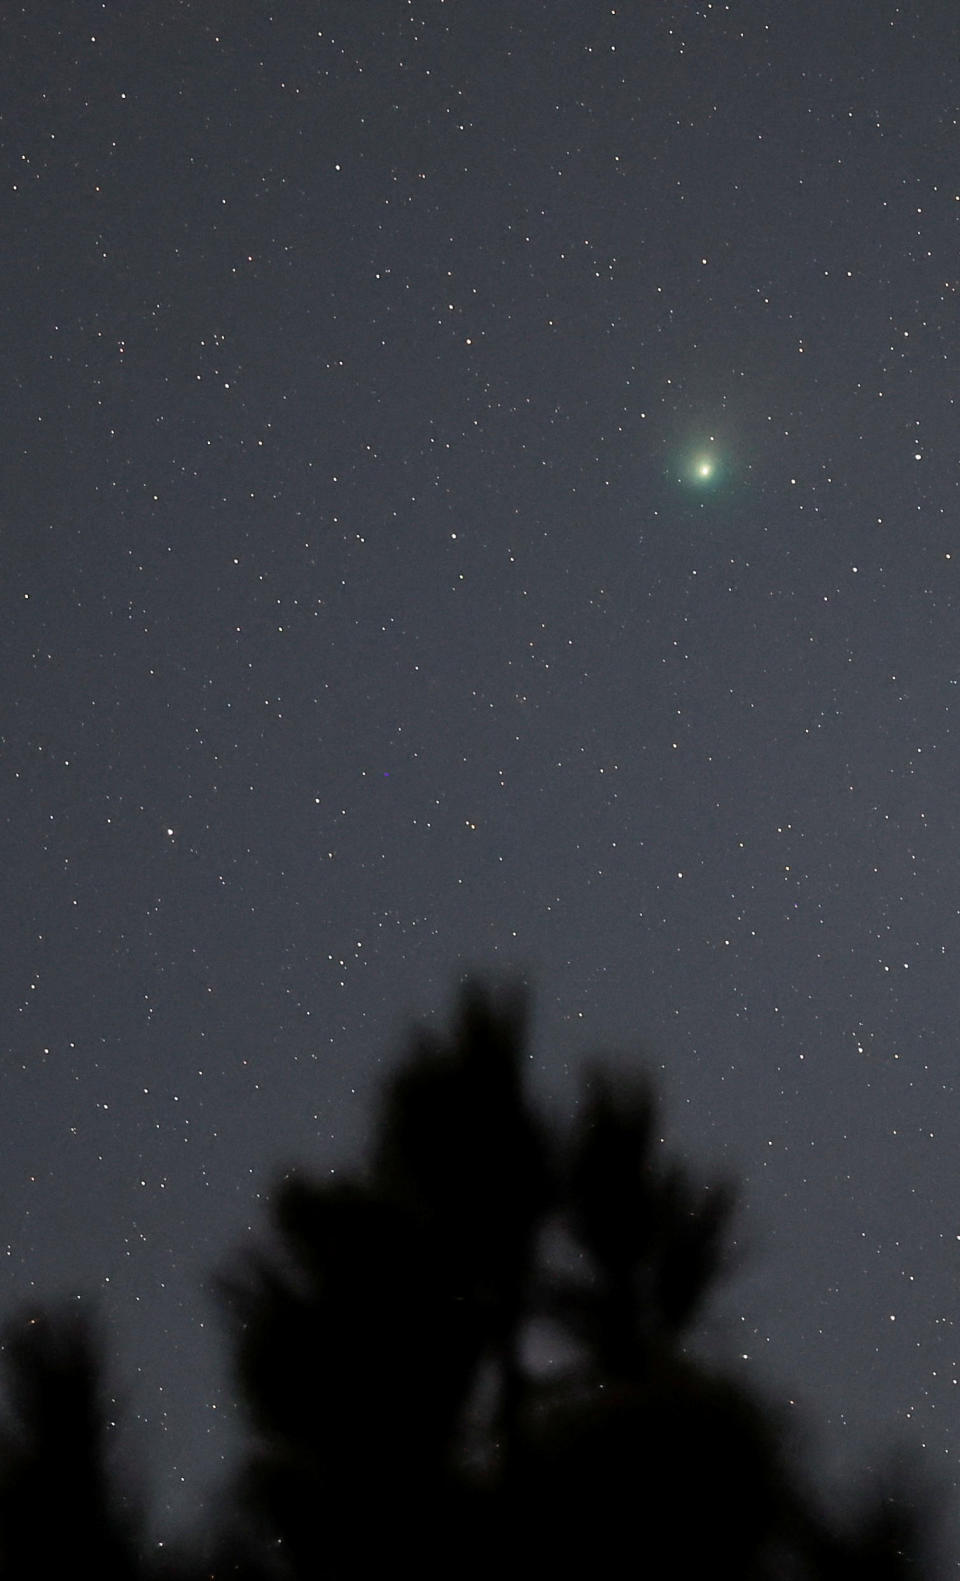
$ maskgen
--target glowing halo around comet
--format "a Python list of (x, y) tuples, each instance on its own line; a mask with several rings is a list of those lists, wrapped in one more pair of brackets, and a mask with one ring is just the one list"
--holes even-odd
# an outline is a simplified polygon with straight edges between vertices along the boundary
[(679, 480), (687, 485), (700, 489), (714, 488), (723, 481), (724, 472), (723, 461), (718, 451), (704, 448), (690, 453), (681, 460), (679, 470), (680, 476)]
[(713, 451), (697, 451), (685, 465), (686, 482), (703, 485), (714, 484), (720, 479), (720, 461)]
[(732, 497), (742, 482), (741, 471), (730, 448), (716, 435), (707, 430), (699, 435), (690, 434), (669, 450), (665, 458), (665, 475), (674, 489), (678, 488), (695, 499), (699, 508), (716, 508), (722, 503), (732, 503)]

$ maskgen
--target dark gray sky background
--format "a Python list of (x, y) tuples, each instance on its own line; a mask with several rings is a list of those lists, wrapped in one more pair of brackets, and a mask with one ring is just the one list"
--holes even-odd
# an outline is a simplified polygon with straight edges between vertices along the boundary
[(604, 1046), (663, 1068), (672, 1136), (697, 1157), (742, 1175), (747, 1273), (727, 1294), (725, 1335), (749, 1376), (799, 1400), (832, 1452), (863, 1466), (903, 1438), (932, 1476), (956, 1478), (960, 1335), (957, 1061), (960, 986), (958, 385), (960, 273), (960, 12), (954, 2), (599, 3), (592, 0), (191, 0), (104, 4), (5, 5), (0, 27), (2, 406), (0, 705), (4, 903), (0, 1197), (3, 1310), (66, 1290), (100, 1296), (164, 1530), (191, 1509), (230, 1449), (232, 1407), (204, 1277), (254, 1224), (274, 1168), (297, 1159), (339, 1169), (357, 1155), (378, 1081), (411, 1017), (446, 1017), (457, 980), (470, 969), (521, 969), (536, 990), (535, 1082), (554, 1099), (570, 1097), (580, 1056)]

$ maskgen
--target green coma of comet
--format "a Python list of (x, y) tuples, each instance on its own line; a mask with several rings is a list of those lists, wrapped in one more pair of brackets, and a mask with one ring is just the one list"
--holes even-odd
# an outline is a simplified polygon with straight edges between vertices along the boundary
[(703, 491), (715, 489), (723, 480), (724, 476), (723, 457), (711, 443), (692, 450), (681, 459), (679, 470), (680, 474), (680, 481), (689, 487)]
[(668, 449), (665, 456), (664, 478), (674, 496), (678, 491), (701, 509), (731, 506), (739, 495), (746, 480), (736, 455), (724, 438), (705, 427), (698, 433), (691, 429)]

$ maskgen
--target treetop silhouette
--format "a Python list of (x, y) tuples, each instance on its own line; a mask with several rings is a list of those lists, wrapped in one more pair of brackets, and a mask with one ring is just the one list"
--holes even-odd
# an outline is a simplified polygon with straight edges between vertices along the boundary
[[(734, 1194), (727, 1182), (700, 1181), (664, 1147), (654, 1087), (647, 1077), (615, 1081), (599, 1064), (586, 1071), (584, 1103), (569, 1126), (548, 1126), (524, 1091), (526, 1001), (472, 984), (462, 990), (450, 1035), (418, 1033), (388, 1082), (367, 1166), (350, 1178), (285, 1175), (271, 1198), (269, 1240), (236, 1256), (218, 1281), (251, 1437), (239, 1474), (202, 1555), (183, 1552), (162, 1573), (177, 1578), (373, 1578), (402, 1567), (427, 1580), (536, 1572), (551, 1581), (629, 1568), (647, 1579), (726, 1573), (746, 1581), (895, 1581), (924, 1574), (916, 1520), (903, 1497), (886, 1493), (842, 1522), (829, 1514), (793, 1461), (780, 1418), (741, 1381), (697, 1358), (691, 1339), (719, 1278), (729, 1266)], [(110, 1581), (157, 1572), (107, 1476), (99, 1372), (88, 1328), (53, 1317), (12, 1330), (7, 1337), (8, 1425), (0, 1441), (0, 1580), (88, 1569)]]
[[(242, 1502), (296, 1574), (371, 1575), (405, 1557), (423, 1574), (479, 1575), (507, 1562), (562, 1577), (613, 1564), (627, 1551), (648, 1575), (699, 1575), (719, 1566), (742, 1578), (915, 1574), (907, 1514), (888, 1501), (842, 1530), (820, 1512), (791, 1461), (776, 1417), (740, 1383), (696, 1359), (687, 1340), (727, 1263), (734, 1195), (727, 1182), (699, 1182), (662, 1146), (654, 1089), (646, 1077), (616, 1082), (598, 1065), (587, 1073), (585, 1102), (566, 1134), (548, 1128), (523, 1091), (526, 1003), (516, 991), (500, 999), (473, 983), (462, 991), (450, 1036), (420, 1034), (388, 1084), (367, 1172), (347, 1184), (288, 1179), (274, 1200), (274, 1249), (245, 1259), (220, 1286), (232, 1310), (240, 1383), (260, 1439), (244, 1470)], [(530, 1359), (546, 1324), (557, 1338), (553, 1358)]]

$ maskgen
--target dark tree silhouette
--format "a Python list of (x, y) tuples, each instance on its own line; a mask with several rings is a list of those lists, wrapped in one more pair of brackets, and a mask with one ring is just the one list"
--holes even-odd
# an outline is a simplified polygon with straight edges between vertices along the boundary
[[(645, 1577), (687, 1577), (722, 1571), (746, 1581), (855, 1577), (889, 1581), (922, 1573), (916, 1525), (905, 1505), (887, 1496), (844, 1526), (826, 1517), (790, 1460), (777, 1417), (738, 1383), (693, 1358), (687, 1339), (727, 1260), (733, 1196), (726, 1184), (699, 1184), (661, 1148), (654, 1092), (643, 1080), (629, 1088), (593, 1071), (582, 1113), (566, 1138), (552, 1133), (536, 1118), (523, 1091), (524, 1014), (516, 995), (501, 1002), (474, 986), (463, 993), (451, 1038), (421, 1036), (389, 1085), (367, 1175), (343, 1184), (285, 1179), (273, 1205), (274, 1247), (239, 1261), (220, 1283), (232, 1323), (240, 1384), (257, 1438), (237, 1491), (246, 1526), (233, 1543), (234, 1569), (299, 1577), (375, 1576), (404, 1563), (422, 1577), (487, 1577), (492, 1569), (562, 1578), (629, 1565)], [(559, 1335), (556, 1365), (532, 1365), (539, 1324)]]
[(494, 1368), (499, 1392), (496, 1411), (502, 1432), (517, 1412), (521, 1387), (519, 1346), (537, 1226), (548, 1202), (547, 1149), (519, 1088), (517, 1007), (496, 1016), (478, 995), (463, 1005), (455, 1059), (442, 1043), (423, 1039), (388, 1090), (383, 1124), (368, 1180), (319, 1188), (293, 1178), (281, 1187), (273, 1209), (279, 1254), (255, 1259), (223, 1284), (234, 1316), (240, 1382), (261, 1444), (247, 1471), (242, 1502), (263, 1514), (266, 1530), (279, 1539), (295, 1573), (364, 1574), (406, 1552), (417, 1556), (418, 1569), (432, 1569), (479, 1519), (479, 1491), (462, 1476), (457, 1456), (465, 1415), (484, 1367)]
[(75, 1311), (30, 1316), (6, 1331), (7, 1416), (0, 1433), (0, 1581), (39, 1581), (79, 1573), (110, 1581), (161, 1575), (178, 1581), (231, 1576), (236, 1581), (364, 1581), (402, 1568), (427, 1581), (537, 1573), (552, 1581), (629, 1569), (647, 1579), (727, 1574), (741, 1581), (903, 1581), (928, 1573), (909, 1503), (889, 1492), (843, 1522), (828, 1515), (791, 1459), (777, 1414), (730, 1377), (697, 1359), (689, 1340), (726, 1265), (734, 1195), (725, 1182), (700, 1182), (666, 1153), (650, 1082), (615, 1083), (599, 1068), (588, 1072), (581, 1114), (565, 1132), (545, 1126), (525, 1097), (524, 999), (465, 989), (450, 1038), (420, 1035), (389, 1082), (367, 1172), (336, 1184), (287, 1175), (273, 1196), (273, 1244), (240, 1257), (220, 1281), (253, 1442), (215, 1531), (194, 1550), (144, 1562), (143, 1520), (108, 1475), (108, 1422), (92, 1330)]
[(101, 1379), (98, 1347), (89, 1322), (73, 1309), (29, 1315), (7, 1329), (2, 1341), (7, 1367), (7, 1415), (0, 1434), (0, 1573), (6, 1581), (89, 1575), (101, 1581), (126, 1581), (139, 1573), (135, 1533), (139, 1525), (131, 1499), (122, 1499), (114, 1489), (108, 1455), (109, 1425)]

